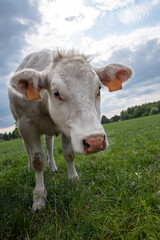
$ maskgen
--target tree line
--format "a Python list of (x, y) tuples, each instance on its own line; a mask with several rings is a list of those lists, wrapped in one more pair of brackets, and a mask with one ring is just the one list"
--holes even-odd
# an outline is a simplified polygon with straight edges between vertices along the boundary
[(158, 102), (155, 102), (143, 104), (139, 106), (130, 107), (126, 110), (121, 111), (120, 116), (116, 115), (109, 119), (104, 115), (102, 116), (101, 121), (102, 124), (116, 122), (116, 121), (120, 121), (136, 118), (147, 116), (158, 114), (160, 114), (160, 101), (156, 101)]
[(6, 133), (7, 132), (3, 133), (0, 133), (0, 141), (7, 141), (16, 139), (20, 137), (20, 136), (17, 125), (16, 125), (14, 130), (12, 132)]

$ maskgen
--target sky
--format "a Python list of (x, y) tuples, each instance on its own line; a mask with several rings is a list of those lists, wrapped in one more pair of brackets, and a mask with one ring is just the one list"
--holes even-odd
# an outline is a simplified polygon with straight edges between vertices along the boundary
[(123, 85), (123, 90), (109, 93), (107, 88), (103, 88), (101, 96), (101, 113), (105, 115), (109, 118), (117, 114), (131, 106), (139, 105), (146, 103), (160, 100), (160, 4), (160, 0), (86, 0), (0, 0), (0, 104), (0, 132), (13, 131), (15, 121), (12, 116), (9, 108), (8, 93), (8, 83), (10, 78), (25, 56), (33, 52), (45, 49), (70, 49), (74, 48), (80, 52), (90, 56), (92, 66), (101, 67), (113, 63), (126, 64), (132, 68), (134, 73), (132, 78), (128, 82)]

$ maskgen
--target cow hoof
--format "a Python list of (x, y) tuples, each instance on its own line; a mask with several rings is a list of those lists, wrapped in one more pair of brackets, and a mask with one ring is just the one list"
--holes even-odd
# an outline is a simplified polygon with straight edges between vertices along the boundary
[(45, 189), (43, 193), (42, 193), (35, 191), (34, 190), (33, 197), (33, 203), (32, 207), (33, 211), (39, 211), (45, 208), (45, 200), (47, 196), (47, 192)]
[(50, 168), (51, 173), (55, 175), (57, 172), (57, 168)]
[(76, 175), (69, 177), (69, 181), (74, 182), (75, 182), (79, 181), (79, 177), (77, 173)]
[(49, 168), (52, 173), (55, 174), (57, 173), (57, 168), (54, 164), (53, 167), (50, 163), (49, 166)]
[(38, 201), (33, 203), (32, 207), (33, 211), (39, 211), (45, 208), (45, 200), (42, 199)]

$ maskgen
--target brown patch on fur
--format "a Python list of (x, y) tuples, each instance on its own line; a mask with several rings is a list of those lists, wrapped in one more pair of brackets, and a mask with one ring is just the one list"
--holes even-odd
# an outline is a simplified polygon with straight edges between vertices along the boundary
[(74, 157), (74, 153), (70, 153), (68, 156), (69, 160), (72, 160), (73, 162), (75, 155)]
[(44, 160), (45, 162), (44, 155), (40, 152), (36, 152), (38, 153), (34, 153), (36, 154), (34, 155), (32, 163), (35, 170), (35, 171), (40, 172), (43, 170), (44, 166)]

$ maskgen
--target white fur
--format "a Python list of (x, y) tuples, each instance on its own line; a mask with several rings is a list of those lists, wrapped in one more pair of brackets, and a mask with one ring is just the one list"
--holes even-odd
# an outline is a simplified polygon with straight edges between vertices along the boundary
[[(73, 51), (65, 52), (54, 52), (47, 50), (40, 52), (31, 54), (25, 58), (11, 79), (10, 84), (9, 93), (10, 105), (12, 113), (17, 122), (29, 159), (29, 168), (34, 168), (36, 180), (36, 186), (34, 191), (33, 204), (33, 210), (39, 210), (45, 206), (45, 199), (47, 194), (45, 188), (43, 178), (43, 173), (46, 162), (46, 157), (41, 145), (40, 138), (42, 134), (46, 135), (45, 140), (45, 144), (48, 155), (48, 161), (51, 171), (56, 172), (57, 168), (54, 160), (53, 151), (53, 143), (52, 136), (62, 133), (62, 141), (63, 155), (67, 162), (68, 172), (68, 178), (72, 180), (79, 179), (74, 164), (74, 152), (85, 154), (83, 143), (84, 140), (92, 136), (104, 136), (106, 143), (106, 149), (108, 144), (105, 132), (100, 122), (100, 98), (98, 94), (101, 83), (101, 75), (106, 74), (107, 68), (93, 70), (87, 57)], [(41, 89), (40, 94), (42, 99), (31, 101), (27, 100), (26, 90), (23, 85), (19, 84), (21, 79), (25, 79), (25, 81), (33, 84), (35, 89)], [(115, 75), (116, 71), (116, 64), (113, 68), (111, 65), (108, 69), (109, 74)], [(61, 101), (54, 96), (55, 88), (60, 93)]]

